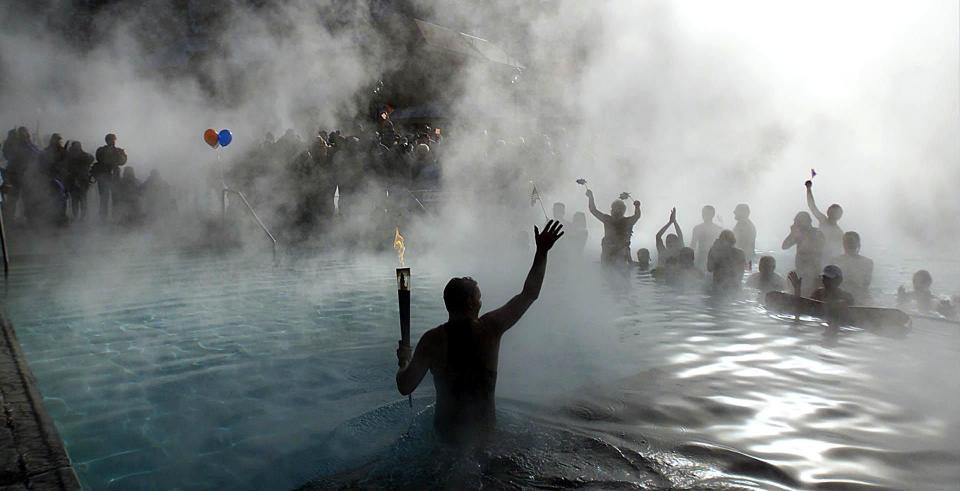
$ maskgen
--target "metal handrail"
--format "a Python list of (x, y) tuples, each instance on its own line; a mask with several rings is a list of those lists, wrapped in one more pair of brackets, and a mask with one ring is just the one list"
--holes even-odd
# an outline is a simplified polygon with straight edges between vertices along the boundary
[(272, 242), (274, 263), (276, 264), (277, 258), (278, 241), (261, 220), (242, 192), (237, 190), (226, 188), (223, 188), (223, 203), (224, 217), (225, 219), (226, 202), (228, 193), (233, 193), (238, 195), (257, 223)]

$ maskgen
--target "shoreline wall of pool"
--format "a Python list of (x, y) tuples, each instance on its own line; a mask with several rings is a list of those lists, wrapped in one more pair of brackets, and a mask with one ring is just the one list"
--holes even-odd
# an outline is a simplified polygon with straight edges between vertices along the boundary
[(0, 406), (3, 412), (0, 428), (0, 490), (77, 490), (81, 488), (65, 450), (62, 440), (45, 408), (41, 397), (35, 386), (34, 378), (20, 348), (13, 326), (0, 311)]

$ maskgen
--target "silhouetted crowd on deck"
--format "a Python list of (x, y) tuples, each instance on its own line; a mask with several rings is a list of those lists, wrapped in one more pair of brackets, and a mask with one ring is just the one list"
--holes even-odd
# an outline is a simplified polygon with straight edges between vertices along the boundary
[(59, 133), (52, 133), (43, 149), (39, 149), (27, 127), (10, 129), (2, 143), (2, 154), (7, 166), (0, 168), (0, 201), (5, 222), (10, 225), (22, 224), (29, 227), (66, 226), (71, 223), (85, 221), (89, 213), (88, 198), (91, 188), (95, 183), (99, 199), (98, 214), (101, 221), (112, 220), (123, 225), (133, 225), (147, 218), (152, 211), (176, 209), (176, 204), (170, 186), (161, 179), (158, 171), (152, 171), (148, 179), (143, 182), (137, 179), (133, 166), (127, 164), (127, 153), (117, 145), (117, 137), (113, 134), (105, 135), (105, 145), (101, 146), (92, 154), (85, 151), (82, 142), (65, 140)]

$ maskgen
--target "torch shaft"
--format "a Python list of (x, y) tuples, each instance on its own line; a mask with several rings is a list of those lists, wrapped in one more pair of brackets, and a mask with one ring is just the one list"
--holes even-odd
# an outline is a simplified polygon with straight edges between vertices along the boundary
[(401, 339), (401, 343), (406, 346), (411, 346), (410, 333), (410, 290), (398, 290), (398, 300), (400, 319)]

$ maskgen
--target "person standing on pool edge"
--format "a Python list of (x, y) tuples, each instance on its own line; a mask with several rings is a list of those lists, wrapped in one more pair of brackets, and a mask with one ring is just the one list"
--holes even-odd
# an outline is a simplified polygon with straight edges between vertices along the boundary
[(433, 376), (436, 393), (434, 425), (442, 440), (455, 443), (471, 443), (477, 441), (495, 426), (495, 392), (500, 342), (502, 335), (518, 321), (538, 297), (544, 280), (548, 252), (564, 234), (561, 223), (550, 220), (542, 232), (534, 226), (536, 249), (533, 262), (521, 292), (501, 307), (480, 316), (481, 293), (476, 281), (468, 277), (450, 279), (444, 290), (443, 297), (449, 316), (448, 322), (424, 333), (411, 356), (411, 347), (402, 345), (396, 350), (400, 368), (396, 375), (397, 388), (402, 395), (413, 393), (429, 369)]

